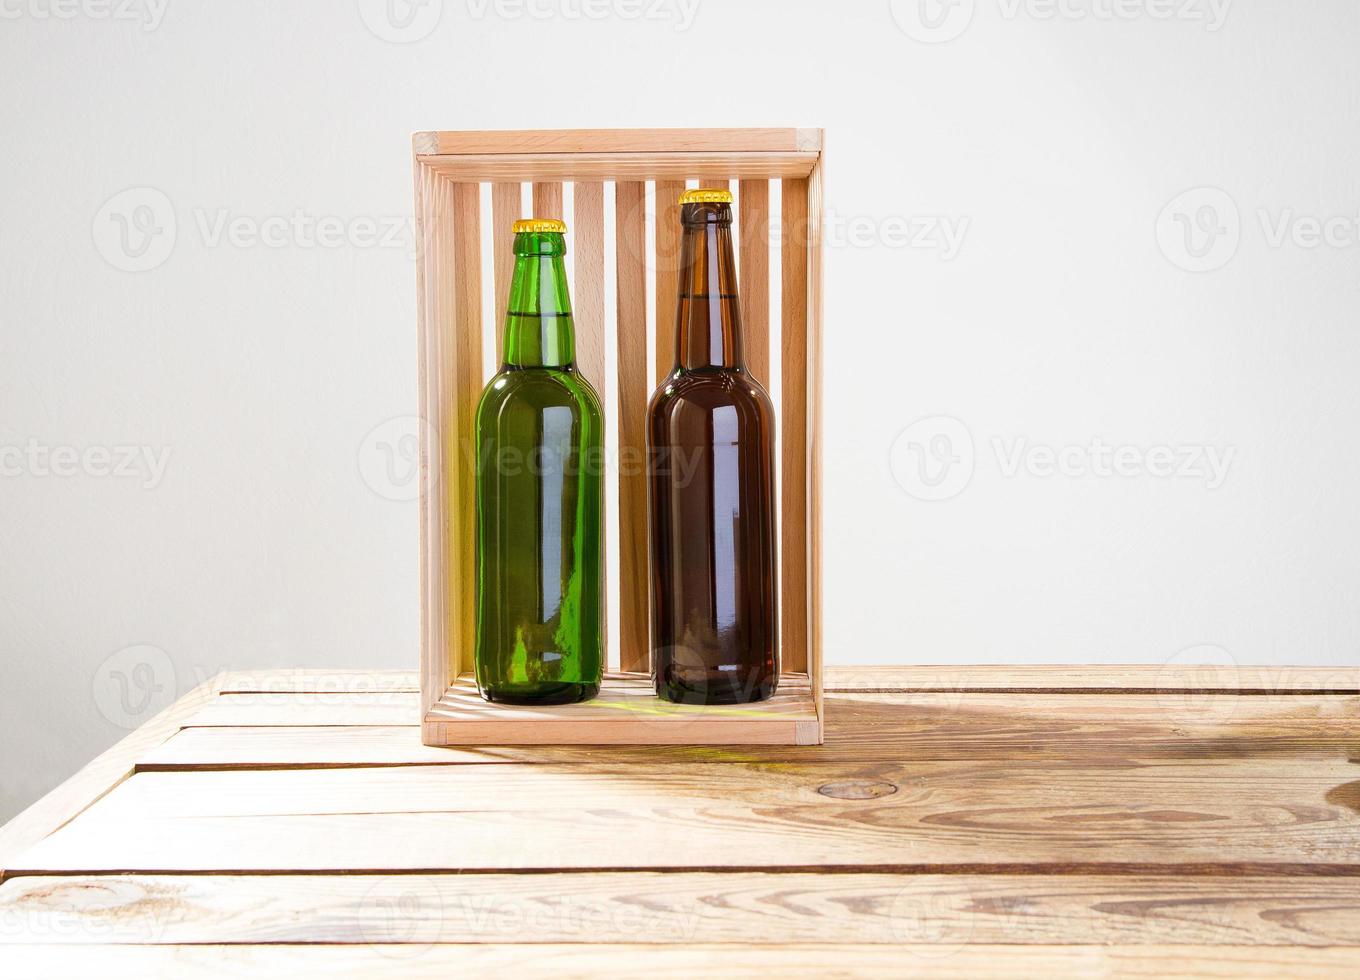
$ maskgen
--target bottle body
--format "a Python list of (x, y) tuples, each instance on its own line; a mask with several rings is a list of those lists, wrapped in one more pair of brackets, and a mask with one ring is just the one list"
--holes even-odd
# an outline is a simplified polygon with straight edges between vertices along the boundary
[(731, 253), (730, 208), (686, 205), (676, 366), (652, 396), (647, 419), (651, 560), (652, 664), (654, 684), (659, 697), (682, 703), (727, 704), (761, 701), (774, 693), (778, 682), (777, 546), (773, 407), (767, 392), (742, 364), (734, 266)]
[(482, 696), (489, 701), (514, 704), (558, 704), (585, 700), (598, 693), (602, 672), (602, 501), (603, 426), (599, 397), (576, 368), (560, 241), (520, 241), (540, 237), (516, 235), (517, 263), (506, 336), (506, 362), (484, 391), (476, 415), (476, 677)]
[(649, 409), (653, 680), (659, 696), (674, 702), (716, 704), (744, 703), (769, 698), (777, 684), (776, 540), (774, 487), (773, 410), (768, 395), (744, 372), (720, 369), (672, 374), (656, 393)]

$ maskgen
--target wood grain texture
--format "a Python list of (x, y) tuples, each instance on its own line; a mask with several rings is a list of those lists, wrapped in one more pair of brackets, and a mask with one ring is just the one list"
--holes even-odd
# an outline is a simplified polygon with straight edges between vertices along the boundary
[(421, 155), (420, 163), (442, 177), (458, 182), (536, 182), (586, 180), (640, 181), (658, 180), (681, 181), (688, 179), (806, 179), (818, 159), (818, 152), (685, 152), (648, 154), (591, 152), (575, 154), (541, 155)]
[(781, 281), (781, 403), (780, 407), (781, 471), (781, 670), (807, 671), (809, 602), (808, 579), (809, 480), (808, 399), (808, 181), (787, 179), (781, 183), (782, 262)]
[(420, 350), (418, 384), (420, 427), (419, 513), (420, 517), (420, 626), (422, 691), (420, 715), (441, 696), (455, 674), (448, 647), (449, 590), (446, 586), (445, 551), (447, 541), (449, 486), (444, 474), (446, 448), (442, 434), (457, 427), (450, 380), (455, 370), (448, 305), (449, 253), (445, 203), (446, 185), (429, 168), (417, 166), (417, 236), (419, 346)]
[(808, 493), (806, 535), (808, 554), (806, 570), (807, 596), (807, 632), (805, 669), (812, 677), (815, 708), (820, 719), (824, 710), (824, 616), (822, 602), (823, 555), (822, 550), (823, 518), (822, 514), (823, 406), (823, 311), (822, 284), (824, 201), (824, 160), (820, 158), (809, 179), (808, 188), (807, 358), (807, 396), (804, 407), (807, 413)]
[[(126, 750), (94, 805), (68, 794), (43, 807), (50, 824), (13, 862), (0, 889), (0, 961), (16, 975), (218, 973), (227, 965), (253, 975), (528, 974), (539, 964), (557, 976), (609, 972), (846, 975), (1024, 976), (1055, 971), (1137, 976), (1329, 976), (1355, 973), (1360, 869), (1360, 695), (1314, 693), (1349, 687), (1345, 671), (1241, 671), (1250, 694), (1220, 694), (1224, 681), (1191, 668), (1075, 668), (830, 670), (828, 702), (828, 744), (814, 747), (601, 747), (438, 749), (418, 745), (415, 724), (361, 727), (355, 717), (409, 708), (414, 678), (409, 672), (254, 672), (223, 678), (172, 714), (170, 728), (215, 715), (262, 726), (196, 728), (142, 740), (130, 777)], [(300, 713), (332, 724), (292, 727)], [(580, 838), (611, 842), (583, 855)]]
[(653, 321), (655, 325), (653, 387), (672, 370), (676, 362), (676, 327), (681, 238), (679, 197), (685, 192), (685, 181), (681, 180), (658, 180), (655, 185), (655, 216), (653, 257), (655, 276)]
[(286, 980), (312, 976), (340, 980), (398, 976), (418, 980), (445, 980), (449, 977), (597, 978), (617, 974), (681, 980), (707, 975), (764, 980), (772, 976), (798, 978), (913, 976), (941, 980), (975, 980), (979, 977), (1031, 980), (1035, 977), (1095, 976), (1113, 978), (1218, 978), (1287, 977), (1305, 980), (1351, 976), (1360, 960), (1360, 948), (1173, 946), (1144, 947), (971, 945), (953, 949), (926, 944), (882, 945), (854, 944), (778, 946), (757, 943), (660, 946), (613, 944), (485, 944), (420, 946), (379, 944), (362, 947), (327, 945), (155, 946), (47, 946), (10, 949), (12, 966), (25, 976), (98, 976), (107, 980), (169, 976), (180, 978), (234, 976)]
[(748, 153), (777, 152), (815, 152), (821, 148), (822, 130), (783, 128), (698, 129), (654, 129), (590, 129), (564, 130), (428, 132), (413, 134), (413, 147), (416, 154), (466, 155), (471, 154), (622, 153), (649, 154), (676, 152), (725, 152)]
[(647, 671), (649, 666), (649, 609), (648, 588), (646, 452), (645, 417), (651, 389), (647, 359), (647, 328), (645, 187), (642, 183), (622, 182), (615, 185), (616, 289), (616, 331), (617, 413), (615, 418), (619, 450), (619, 541), (620, 669), (627, 671)]
[(769, 182), (761, 180), (745, 180), (740, 182), (738, 225), (742, 329), (747, 367), (761, 383), (768, 386), (771, 380), (769, 313), (769, 252)]
[(563, 190), (561, 181), (550, 181), (548, 182), (535, 182), (532, 189), (533, 211), (532, 217), (539, 218), (548, 218), (565, 219), (563, 207)]
[(492, 184), (492, 202), (494, 253), (493, 261), (496, 308), (497, 364), (504, 364), (506, 315), (515, 259), (513, 252), (513, 224), (522, 217), (522, 184), (515, 182), (501, 182)]
[(480, 197), (477, 185), (452, 184), (453, 246), (454, 303), (453, 321), (456, 351), (456, 440), (450, 440), (447, 476), (457, 495), (451, 501), (449, 552), (459, 571), (450, 583), (455, 590), (450, 601), (450, 613), (456, 624), (449, 632), (454, 677), (470, 664), (475, 625), (474, 501), (475, 491), (475, 467), (468, 463), (475, 458), (475, 415), (485, 380), (482, 355), (482, 318)]
[(572, 302), (576, 332), (577, 365), (602, 399), (607, 389), (606, 373), (605, 284), (604, 185), (600, 182), (577, 182), (573, 188), (573, 225), (569, 239), (569, 246), (575, 254)]
[[(262, 771), (139, 773), (61, 829), (13, 860), (15, 873), (129, 871), (276, 872), (779, 868), (802, 869), (1096, 873), (1360, 874), (1360, 819), (1354, 765), (1346, 761), (1264, 764), (1258, 761), (1213, 760), (1130, 767), (1041, 763), (773, 764), (692, 763), (650, 766), (477, 765)], [(581, 849), (581, 839), (611, 841), (609, 848)]]
[(536, 943), (751, 943), (931, 944), (944, 956), (954, 946), (968, 944), (1044, 945), (1085, 944), (1151, 945), (1181, 943), (1257, 946), (1360, 946), (1360, 893), (1352, 879), (1290, 876), (1219, 878), (1137, 875), (918, 875), (731, 872), (625, 873), (614, 874), (333, 876), (208, 876), (124, 875), (17, 878), (0, 887), (0, 920), (15, 926), (0, 933), (0, 943), (190, 944), (215, 942), (365, 944), (494, 943), (528, 939)]
[[(1292, 694), (1254, 696), (1163, 694), (1022, 694), (937, 691), (924, 693), (833, 692), (826, 694), (826, 741), (815, 757), (834, 761), (957, 760), (1092, 760), (1133, 765), (1149, 760), (1211, 758), (1222, 755), (1329, 759), (1360, 755), (1360, 697)], [(200, 751), (206, 760), (296, 764), (309, 760), (327, 765), (346, 758), (345, 738), (357, 739), (382, 762), (402, 763), (420, 758), (407, 749), (413, 740), (409, 726), (417, 696), (412, 692), (330, 693), (275, 693), (221, 695), (184, 718), (186, 730), (140, 761), (162, 765), (191, 762)], [(509, 757), (548, 761), (594, 760), (600, 756), (547, 747)], [(617, 757), (636, 761), (705, 758), (676, 748), (650, 755), (645, 749)], [(784, 757), (780, 750), (767, 753), (733, 747), (720, 758), (751, 762)], [(313, 727), (313, 733), (290, 732), (282, 745), (275, 735), (232, 731), (245, 725), (268, 729)], [(357, 733), (358, 726), (393, 726), (387, 733)], [(219, 729), (211, 734), (196, 734), (197, 727)], [(352, 729), (331, 736), (333, 727)]]

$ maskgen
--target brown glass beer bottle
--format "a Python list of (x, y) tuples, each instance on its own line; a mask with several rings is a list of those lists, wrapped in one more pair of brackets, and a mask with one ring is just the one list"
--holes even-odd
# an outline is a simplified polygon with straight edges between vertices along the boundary
[(651, 660), (656, 694), (676, 703), (726, 704), (760, 701), (773, 695), (778, 681), (778, 615), (776, 595), (776, 516), (773, 406), (768, 394), (744, 364), (732, 234), (731, 193), (719, 190), (688, 191), (681, 199), (683, 232), (681, 245), (675, 367), (651, 398), (647, 420), (651, 562)]

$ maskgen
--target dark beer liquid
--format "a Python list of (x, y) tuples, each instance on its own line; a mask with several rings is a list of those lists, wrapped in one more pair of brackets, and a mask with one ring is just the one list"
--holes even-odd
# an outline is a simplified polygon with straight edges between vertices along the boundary
[(778, 681), (778, 617), (776, 595), (776, 521), (773, 405), (766, 391), (744, 366), (731, 229), (731, 207), (723, 202), (684, 205), (675, 366), (651, 398), (648, 415), (653, 680), (659, 697), (682, 703), (727, 704), (761, 701), (773, 695)]

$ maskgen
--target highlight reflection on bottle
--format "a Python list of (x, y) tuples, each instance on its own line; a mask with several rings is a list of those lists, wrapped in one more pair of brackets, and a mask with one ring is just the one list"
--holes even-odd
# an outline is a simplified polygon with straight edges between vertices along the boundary
[(602, 676), (602, 415), (598, 396), (576, 367), (574, 329), (564, 264), (566, 226), (558, 220), (531, 220), (515, 222), (515, 263), (505, 329), (505, 362), (483, 393), (476, 416), (476, 678), (484, 699), (511, 704), (559, 704), (585, 700), (598, 694)]
[(657, 695), (675, 702), (726, 704), (764, 700), (774, 693), (778, 680), (778, 615), (776, 593), (775, 427), (771, 399), (744, 363), (732, 237), (731, 193), (719, 190), (688, 191), (681, 199), (682, 234), (675, 367), (654, 393), (648, 411), (649, 508), (651, 551), (652, 671)]

